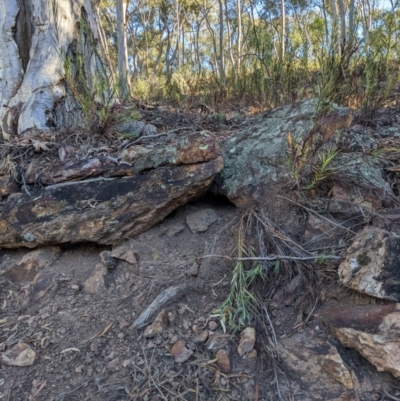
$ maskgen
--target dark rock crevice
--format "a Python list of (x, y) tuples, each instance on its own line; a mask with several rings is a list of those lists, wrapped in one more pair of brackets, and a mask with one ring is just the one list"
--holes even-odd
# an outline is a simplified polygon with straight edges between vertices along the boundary
[(18, 48), (24, 72), (26, 72), (27, 68), (30, 58), (30, 51), (32, 43), (32, 39), (34, 31), (33, 19), (32, 6), (31, 0), (17, 0), (19, 11), (16, 20), (14, 34), (14, 38)]

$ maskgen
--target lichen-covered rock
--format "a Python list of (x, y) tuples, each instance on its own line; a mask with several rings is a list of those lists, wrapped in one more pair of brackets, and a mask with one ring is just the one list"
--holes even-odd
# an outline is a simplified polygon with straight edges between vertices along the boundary
[(352, 245), (348, 248), (346, 257), (339, 267), (339, 276), (341, 284), (358, 291), (379, 298), (400, 302), (400, 236), (375, 227), (367, 227), (355, 237)]
[(311, 131), (315, 124), (317, 104), (315, 98), (282, 107), (260, 115), (251, 126), (229, 139), (224, 148), (223, 157), (225, 166), (220, 176), (220, 191), (238, 206), (244, 206), (253, 201), (259, 199), (260, 194), (280, 178), (289, 173), (287, 166), (287, 136), (289, 132), (293, 138), (302, 139)]
[(146, 124), (142, 121), (129, 121), (131, 122), (126, 122), (118, 124), (115, 128), (116, 130), (117, 131), (121, 133), (128, 134), (133, 137), (138, 137), (143, 134)]
[[(239, 207), (243, 207), (254, 201), (264, 203), (265, 199), (276, 196), (277, 186), (283, 177), (291, 177), (291, 172), (289, 167), (288, 138), (289, 133), (296, 143), (306, 142), (312, 149), (314, 136), (319, 145), (326, 144), (334, 146), (333, 149), (340, 148), (340, 141), (336, 139), (334, 134), (349, 127), (352, 121), (352, 116), (350, 110), (334, 106), (332, 110), (318, 118), (317, 112), (318, 104), (315, 99), (310, 99), (282, 107), (260, 115), (251, 126), (240, 132), (226, 142), (223, 153), (224, 169), (218, 177), (218, 190)], [(331, 175), (340, 177), (340, 181), (375, 194), (381, 199), (392, 194), (387, 182), (382, 178), (380, 168), (369, 156), (354, 152), (347, 154), (345, 147), (334, 159), (330, 167)]]
[(355, 349), (375, 366), (378, 371), (386, 371), (391, 373), (396, 377), (400, 377), (400, 304), (396, 303), (389, 303), (384, 305), (370, 305), (358, 306), (340, 305), (333, 308), (325, 308), (319, 312), (319, 316), (331, 329), (334, 335), (340, 342), (343, 346)]

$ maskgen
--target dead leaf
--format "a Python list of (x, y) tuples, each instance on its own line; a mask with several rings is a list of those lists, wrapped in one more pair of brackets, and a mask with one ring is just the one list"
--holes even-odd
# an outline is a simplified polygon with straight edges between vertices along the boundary
[(49, 149), (46, 144), (47, 143), (38, 140), (32, 139), (31, 140), (32, 144), (36, 153), (40, 153), (42, 151), (40, 150), (46, 151), (50, 150)]
[(92, 340), (98, 337), (101, 337), (105, 335), (111, 327), (112, 327), (113, 323), (111, 323), (107, 326), (101, 331), (94, 336), (90, 338), (87, 340), (85, 341), (87, 342)]

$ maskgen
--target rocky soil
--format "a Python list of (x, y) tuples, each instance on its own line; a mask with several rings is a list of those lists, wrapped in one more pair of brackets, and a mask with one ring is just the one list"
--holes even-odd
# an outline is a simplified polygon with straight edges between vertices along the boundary
[[(312, 101), (268, 112), (251, 120), (225, 119), (222, 130), (215, 129), (225, 166), (212, 185), (212, 193), (192, 193), (165, 218), (145, 209), (154, 221), (145, 232), (114, 236), (109, 245), (99, 245), (95, 222), (86, 243), (75, 239), (71, 224), (67, 240), (38, 243), (26, 237), (21, 238), (35, 250), (12, 246), (13, 236), (7, 236), (7, 248), (0, 249), (0, 400), (93, 400), (100, 401), (145, 400), (281, 400), (374, 401), (400, 399), (400, 322), (399, 285), (400, 213), (398, 206), (400, 123), (397, 112), (385, 110), (376, 115), (374, 126), (363, 126), (346, 110), (337, 108), (318, 122), (315, 132), (318, 142), (308, 142), (315, 151), (340, 150), (327, 179), (307, 190), (314, 173), (302, 165), (301, 155), (288, 152), (288, 131), (297, 140), (309, 141), (316, 117)], [(69, 150), (67, 146), (35, 152), (35, 142), (30, 137), (7, 150), (11, 162), (31, 154), (12, 181), (5, 174), (0, 211), (3, 220), (18, 231), (25, 220), (18, 205), (30, 203), (37, 223), (36, 233), (45, 233), (45, 226), (40, 227), (41, 214), (49, 212), (31, 197), (41, 186), (28, 180), (26, 168), (37, 158), (36, 165), (47, 156), (65, 169), (61, 148)], [(259, 298), (258, 313), (237, 332), (226, 333), (215, 313), (230, 292), (242, 234), (246, 239), (243, 256), (257, 255), (265, 278), (258, 277), (249, 288)], [(139, 124), (140, 135), (159, 138), (158, 129), (174, 130), (169, 118), (162, 120), (147, 110), (148, 121)], [(77, 208), (87, 214), (85, 224), (102, 219), (101, 203), (88, 203)], [(109, 139), (109, 149), (115, 149), (113, 170), (121, 166), (121, 139)], [(152, 174), (175, 168), (173, 152), (166, 165), (151, 165)], [(302, 173), (303, 180), (295, 180), (287, 162), (289, 156)], [(144, 139), (138, 160), (158, 148)], [(82, 143), (72, 158), (85, 161), (90, 154)], [(205, 121), (187, 117), (180, 126), (184, 133), (187, 122), (200, 129)], [(191, 152), (190, 164), (196, 165), (197, 152)], [(98, 150), (94, 157), (109, 157)], [(172, 144), (180, 144), (181, 132)], [(318, 166), (317, 152), (312, 164)], [(173, 195), (165, 201), (173, 205)], [(170, 150), (166, 141), (159, 145)]]

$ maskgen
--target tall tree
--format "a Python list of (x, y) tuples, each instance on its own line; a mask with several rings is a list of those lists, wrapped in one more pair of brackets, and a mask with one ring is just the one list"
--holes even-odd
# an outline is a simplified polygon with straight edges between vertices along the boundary
[(127, 39), (126, 32), (127, 0), (116, 0), (117, 27), (118, 51), (118, 62), (119, 84), (120, 96), (124, 99), (129, 98), (131, 89), (130, 81), (128, 65), (128, 58)]

